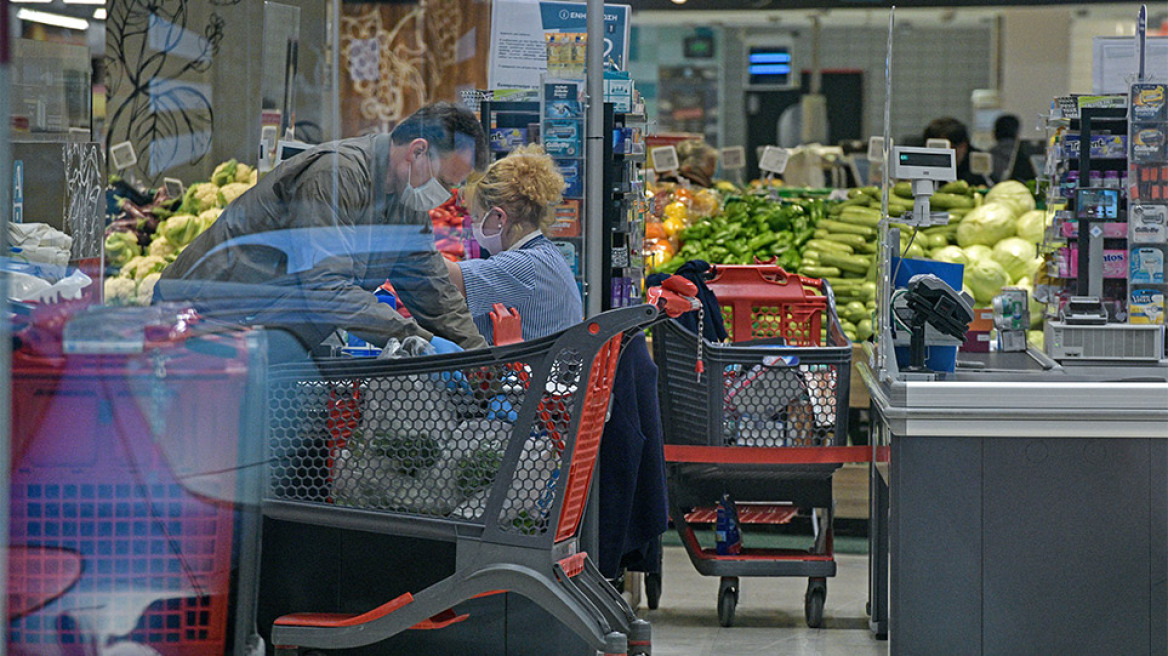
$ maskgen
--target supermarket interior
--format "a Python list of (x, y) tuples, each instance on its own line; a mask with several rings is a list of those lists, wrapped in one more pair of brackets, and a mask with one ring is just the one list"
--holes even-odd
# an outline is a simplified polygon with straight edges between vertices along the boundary
[(7, 320), (0, 323), (0, 596), (6, 615), (0, 656), (323, 656), (327, 655), (562, 656), (1168, 654), (1168, 2), (1029, 0), (0, 0), (0, 274)]

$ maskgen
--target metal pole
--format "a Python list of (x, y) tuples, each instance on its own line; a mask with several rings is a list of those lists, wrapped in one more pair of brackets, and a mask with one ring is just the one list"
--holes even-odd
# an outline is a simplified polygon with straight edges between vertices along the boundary
[(604, 246), (603, 221), (604, 196), (603, 183), (604, 152), (603, 141), (604, 115), (603, 100), (604, 0), (587, 0), (586, 92), (588, 97), (586, 129), (586, 151), (584, 250), (586, 293), (585, 315), (590, 317), (602, 311), (602, 293), (603, 260), (601, 253)]
[[(890, 320), (892, 285), (890, 263), (888, 252), (888, 199), (890, 191), (892, 63), (894, 32), (894, 19), (895, 5), (889, 11), (888, 33), (885, 68), (885, 98), (884, 111), (881, 216), (879, 227), (877, 256), (879, 260), (879, 268), (877, 284), (878, 298), (876, 321), (877, 336), (876, 361), (876, 370), (882, 375), (886, 365), (885, 357), (893, 352), (893, 346), (890, 342)], [(899, 250), (899, 240), (896, 245)]]
[[(11, 382), (11, 345), (10, 328), (8, 320), (0, 321), (0, 590), (8, 590), (7, 576), (9, 551), (9, 501), (11, 408), (10, 404)], [(0, 218), (0, 252), (7, 253), (8, 224), (11, 219), (13, 182), (11, 165), (9, 100), (11, 90), (9, 76), (10, 52), (10, 9), (8, 0), (0, 0)], [(4, 653), (3, 645), (7, 645), (7, 622), (1, 622), (0, 627), (0, 653)], [(0, 617), (8, 617), (7, 595), (0, 595)], [(9, 296), (5, 281), (1, 303), (7, 304)]]

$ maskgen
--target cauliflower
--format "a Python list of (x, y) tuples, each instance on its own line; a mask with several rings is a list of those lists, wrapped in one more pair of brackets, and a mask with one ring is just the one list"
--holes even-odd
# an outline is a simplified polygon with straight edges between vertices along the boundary
[(147, 255), (134, 258), (122, 267), (121, 277), (139, 281), (143, 279), (151, 273), (161, 272), (168, 264), (165, 258), (155, 255)]
[(202, 221), (197, 217), (191, 214), (176, 214), (159, 225), (157, 233), (166, 239), (176, 247), (185, 246), (195, 239), (204, 229)]
[(111, 233), (105, 238), (105, 248), (107, 261), (111, 266), (120, 267), (133, 258), (139, 256), (141, 252), (136, 234), (131, 232), (124, 232), (120, 231)]
[(202, 226), (201, 230), (205, 231), (215, 222), (222, 212), (222, 209), (218, 208), (213, 208), (204, 211), (197, 216)]
[(246, 183), (237, 182), (231, 183), (219, 188), (218, 193), (218, 199), (219, 207), (225, 208), (233, 201), (252, 187)]
[(239, 163), (235, 171), (234, 182), (254, 185), (254, 181), (252, 178), (254, 174), (254, 169), (246, 164)]
[(151, 243), (148, 249), (148, 255), (150, 255), (162, 257), (168, 261), (173, 261), (180, 250), (164, 236), (157, 236)]
[(132, 304), (136, 297), (136, 293), (137, 283), (132, 279), (120, 277), (112, 277), (106, 279), (104, 283), (104, 297), (106, 305), (125, 305)]
[(136, 300), (139, 305), (151, 305), (153, 294), (155, 286), (162, 274), (156, 272), (148, 275), (139, 282), (137, 289)]
[(207, 209), (218, 206), (219, 190), (217, 186), (212, 183), (198, 183), (190, 186), (184, 195), (183, 203), (177, 212), (185, 214), (197, 214)]
[(250, 173), (249, 178), (247, 181), (250, 185), (254, 186), (258, 181), (258, 170), (253, 168)]
[(211, 183), (217, 186), (222, 186), (236, 181), (235, 176), (239, 164), (236, 159), (231, 159), (218, 165), (214, 170), (210, 178)]

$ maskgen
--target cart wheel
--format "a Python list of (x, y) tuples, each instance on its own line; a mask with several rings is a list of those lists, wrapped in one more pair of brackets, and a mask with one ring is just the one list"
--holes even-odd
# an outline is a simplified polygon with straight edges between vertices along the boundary
[(826, 594), (826, 583), (821, 579), (810, 579), (805, 597), (805, 617), (808, 627), (813, 628), (820, 628), (822, 625)]
[(650, 610), (654, 610), (658, 609), (662, 590), (662, 573), (645, 573), (645, 586), (647, 606)]
[(718, 612), (719, 622), (722, 627), (732, 627), (738, 598), (738, 579), (735, 577), (722, 577), (720, 583), (718, 601)]

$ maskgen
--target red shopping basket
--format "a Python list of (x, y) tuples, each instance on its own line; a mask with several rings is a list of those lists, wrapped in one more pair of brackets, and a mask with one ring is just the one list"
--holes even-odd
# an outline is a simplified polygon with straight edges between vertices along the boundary
[[(47, 357), (14, 352), (12, 409), (15, 450), (11, 478), (10, 542), (22, 556), (10, 563), (9, 594), (37, 600), (9, 612), (9, 653), (81, 653), (89, 646), (128, 641), (144, 644), (159, 654), (189, 656), (227, 654), (228, 605), (234, 536), (237, 455), (249, 373), (245, 339), (234, 336), (198, 338), (219, 351), (198, 353), (179, 343), (148, 354)], [(81, 570), (64, 577), (75, 560)]]
[(718, 300), (731, 341), (747, 341), (753, 339), (782, 338), (791, 346), (822, 346), (823, 320), (827, 306), (827, 298), (823, 293), (823, 281), (786, 272), (777, 266), (765, 265), (720, 265), (714, 268), (713, 278), (706, 283)]

